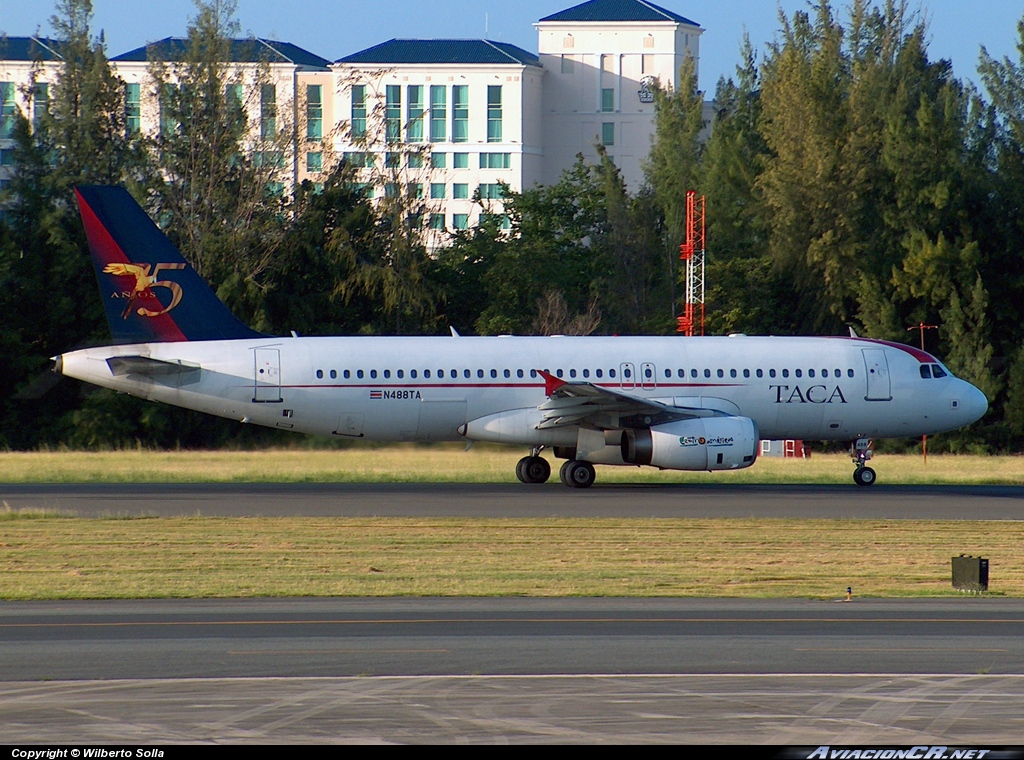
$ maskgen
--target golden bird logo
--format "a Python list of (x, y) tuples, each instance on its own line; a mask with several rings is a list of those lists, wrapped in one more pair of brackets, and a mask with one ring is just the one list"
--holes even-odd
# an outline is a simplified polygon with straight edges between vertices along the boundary
[[(180, 284), (170, 281), (157, 279), (160, 270), (180, 270), (186, 267), (186, 263), (158, 263), (151, 270), (151, 264), (123, 263), (116, 262), (105, 265), (103, 272), (117, 276), (130, 276), (135, 278), (132, 290), (126, 295), (128, 302), (122, 313), (122, 319), (127, 319), (137, 299), (148, 293), (148, 297), (156, 298), (151, 289), (161, 287), (169, 289), (172, 294), (171, 304), (159, 310), (151, 310), (144, 307), (138, 308), (137, 313), (141, 316), (154, 317), (168, 312), (180, 303), (183, 293)], [(114, 297), (119, 297), (115, 292)]]

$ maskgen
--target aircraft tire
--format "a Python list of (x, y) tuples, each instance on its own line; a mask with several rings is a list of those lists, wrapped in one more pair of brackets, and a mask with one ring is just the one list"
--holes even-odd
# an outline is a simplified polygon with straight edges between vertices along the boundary
[(527, 479), (526, 468), (532, 457), (527, 456), (519, 460), (516, 465), (515, 471), (517, 479), (524, 484), (531, 482)]
[(876, 473), (871, 467), (864, 467), (855, 470), (853, 478), (856, 484), (860, 486), (868, 486), (873, 485), (876, 481)]
[(594, 483), (596, 474), (593, 466), (589, 462), (574, 460), (570, 460), (562, 465), (560, 472), (560, 478), (563, 484), (572, 488), (588, 488)]
[(532, 456), (523, 458), (522, 463), (523, 481), (527, 483), (538, 484), (544, 483), (549, 479), (551, 472), (551, 468), (549, 463), (545, 458), (538, 456)]

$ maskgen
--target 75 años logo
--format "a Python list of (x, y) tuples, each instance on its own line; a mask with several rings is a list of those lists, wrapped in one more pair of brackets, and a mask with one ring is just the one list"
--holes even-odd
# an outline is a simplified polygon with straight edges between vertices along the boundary
[[(136, 278), (131, 291), (114, 291), (110, 298), (119, 299), (129, 299), (122, 313), (122, 319), (127, 319), (138, 299), (151, 299), (159, 309), (155, 310), (140, 306), (136, 312), (139, 316), (155, 317), (168, 312), (177, 306), (183, 295), (182, 287), (177, 283), (167, 280), (157, 280), (158, 274), (161, 270), (180, 270), (186, 267), (186, 263), (158, 263), (151, 270), (151, 264), (113, 263), (104, 266), (103, 273), (119, 276), (130, 276)], [(155, 288), (165, 288), (171, 291), (172, 296), (170, 304), (164, 307), (152, 291)]]

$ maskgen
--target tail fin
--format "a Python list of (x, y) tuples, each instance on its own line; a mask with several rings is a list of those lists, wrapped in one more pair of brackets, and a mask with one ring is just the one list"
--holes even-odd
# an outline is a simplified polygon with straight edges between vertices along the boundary
[(262, 337), (234, 317), (227, 308), (123, 187), (82, 186), (75, 190), (110, 328), (116, 343), (133, 343), (213, 340)]

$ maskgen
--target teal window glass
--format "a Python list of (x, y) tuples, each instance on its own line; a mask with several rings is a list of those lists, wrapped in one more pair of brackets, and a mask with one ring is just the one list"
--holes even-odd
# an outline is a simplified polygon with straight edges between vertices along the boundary
[(49, 107), (49, 88), (48, 83), (42, 82), (38, 82), (34, 84), (33, 93), (33, 131), (38, 130), (44, 116), (48, 113)]
[(444, 142), (447, 138), (447, 90), (445, 86), (431, 85), (430, 90), (430, 142)]
[(469, 185), (465, 183), (455, 183), (453, 186), (453, 199), (469, 199)]
[(429, 227), (433, 230), (445, 230), (445, 218), (444, 214), (438, 213), (431, 213), (429, 219)]
[(126, 86), (125, 101), (126, 130), (128, 134), (134, 134), (139, 132), (141, 128), (141, 86), (137, 83), (129, 83)]
[(468, 169), (469, 165), (469, 153), (455, 153), (453, 156), (453, 169)]
[(464, 230), (468, 229), (468, 214), (453, 214), (453, 228), (457, 230)]
[(483, 183), (478, 186), (479, 195), (481, 199), (500, 199), (503, 197), (502, 186), (496, 183)]
[(323, 135), (323, 118), (322, 85), (306, 85), (306, 105), (307, 139), (314, 140), (322, 139)]
[(615, 142), (614, 138), (615, 136), (615, 127), (614, 123), (602, 123), (602, 132), (601, 137), (602, 145), (607, 146), (614, 146)]
[(375, 165), (373, 153), (365, 152), (346, 152), (343, 157), (345, 162), (354, 167), (361, 168), (369, 168)]
[(601, 108), (602, 112), (612, 112), (615, 110), (614, 105), (614, 88), (605, 88), (601, 90)]
[(308, 172), (321, 172), (323, 169), (323, 156), (322, 152), (310, 152), (306, 154), (306, 167)]
[(502, 85), (489, 85), (487, 89), (487, 142), (502, 142)]
[(408, 118), (406, 130), (406, 134), (408, 142), (422, 142), (424, 137), (423, 130), (424, 105), (423, 100), (423, 85), (410, 85), (407, 87), (408, 109)]
[(423, 168), (424, 164), (424, 158), (422, 153), (412, 153), (408, 155), (407, 163), (408, 167), (414, 169)]
[(385, 116), (386, 134), (386, 138), (388, 142), (398, 142), (401, 137), (401, 87), (398, 85), (386, 85), (386, 92)]
[(479, 167), (483, 169), (506, 169), (510, 168), (510, 153), (481, 153), (479, 156)]
[(350, 125), (352, 138), (361, 138), (366, 136), (366, 120), (367, 116), (366, 97), (366, 85), (353, 85), (351, 89), (352, 96), (351, 117)]
[(444, 199), (446, 196), (446, 183), (431, 183), (430, 188), (430, 199)]
[(16, 111), (15, 92), (15, 84), (12, 82), (0, 82), (0, 139), (9, 139), (13, 137)]
[(159, 131), (161, 136), (169, 136), (175, 133), (178, 127), (178, 123), (173, 114), (174, 112), (175, 86), (168, 84), (163, 84), (161, 88), (160, 103), (160, 112)]
[(277, 135), (276, 122), (276, 85), (270, 84), (261, 85), (261, 127), (260, 131), (261, 139), (269, 139)]
[(443, 169), (447, 168), (447, 154), (443, 153), (431, 153), (431, 167), (434, 169)]
[(454, 85), (452, 89), (452, 108), (453, 112), (452, 127), (452, 142), (467, 142), (469, 138), (468, 132), (469, 122), (469, 110), (468, 85)]
[(401, 164), (401, 154), (397, 152), (387, 152), (385, 155), (385, 168), (399, 168)]

